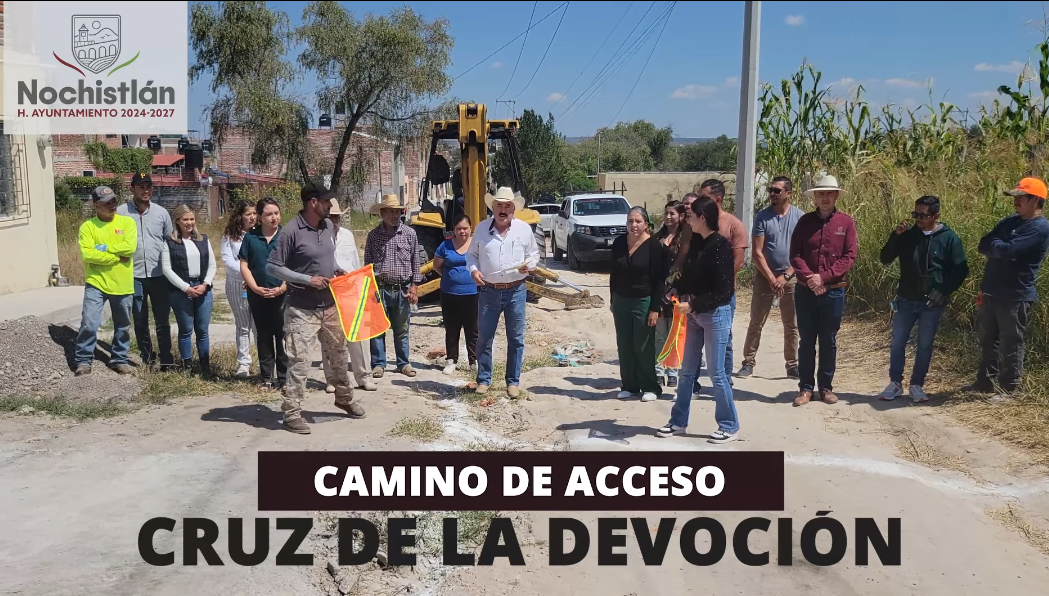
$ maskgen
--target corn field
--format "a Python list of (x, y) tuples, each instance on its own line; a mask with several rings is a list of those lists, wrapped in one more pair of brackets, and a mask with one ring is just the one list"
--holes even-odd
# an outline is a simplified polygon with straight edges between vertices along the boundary
[[(1049, 109), (1045, 100), (1049, 93), (1049, 41), (1038, 45), (1039, 62), (1036, 69), (1026, 69), (1013, 87), (1002, 85), (992, 106), (982, 108), (977, 118), (967, 117), (954, 105), (941, 101), (908, 111), (898, 106), (873, 107), (863, 99), (864, 88), (858, 87), (846, 97), (831, 95), (836, 90), (821, 86), (822, 73), (805, 63), (792, 78), (764, 86), (761, 96), (757, 163), (770, 176), (787, 175), (795, 182), (795, 197), (802, 209), (814, 208), (800, 194), (824, 173), (834, 175), (845, 190), (838, 206), (857, 220), (861, 256), (850, 277), (848, 312), (886, 315), (896, 289), (898, 266), (882, 267), (878, 254), (893, 229), (900, 221), (909, 220), (916, 198), (929, 194), (940, 197), (941, 220), (957, 232), (966, 247), (971, 273), (964, 287), (954, 296), (943, 325), (938, 356), (945, 349), (960, 369), (951, 371), (959, 386), (972, 381), (976, 371), (975, 299), (986, 261), (976, 250), (980, 239), (1002, 218), (1014, 213), (1011, 198), (1002, 195), (1027, 174), (1045, 178), (1047, 158), (1043, 148), (1049, 134)], [(1049, 367), (1045, 364), (1049, 351), (1049, 275), (1044, 267), (1038, 280), (1039, 296), (1026, 337), (1025, 390), (1049, 404)]]

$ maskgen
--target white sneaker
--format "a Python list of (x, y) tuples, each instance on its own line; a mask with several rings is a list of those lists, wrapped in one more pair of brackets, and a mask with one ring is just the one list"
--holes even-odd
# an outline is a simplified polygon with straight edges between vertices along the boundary
[(669, 423), (656, 431), (656, 436), (662, 438), (668, 438), (678, 434), (684, 434), (686, 427), (680, 427)]
[(250, 366), (246, 365), (240, 365), (237, 370), (235, 374), (235, 378), (239, 379), (243, 379), (248, 377), (250, 373)]
[(456, 367), (456, 363), (452, 360), (447, 360), (445, 368), (443, 370), (443, 374), (447, 375), (451, 375), (455, 373)]
[(335, 392), (335, 387), (331, 384), (327, 384), (326, 389), (326, 393), (330, 394), (334, 394)]
[(620, 399), (625, 399), (630, 397), (634, 394), (628, 391), (622, 391), (617, 394), (617, 398)]
[(720, 429), (711, 434), (711, 436), (708, 440), (708, 443), (717, 444), (726, 443), (736, 441), (738, 437), (738, 433), (728, 433), (720, 430)]
[(929, 401), (929, 397), (925, 393), (921, 386), (912, 384), (909, 388), (909, 392), (912, 399), (916, 403)]
[(903, 395), (903, 389), (901, 384), (897, 382), (890, 382), (879, 396), (879, 399), (886, 401), (891, 401), (900, 396)]
[(654, 401), (658, 398), (657, 397), (654, 393), (648, 392), (647, 392), (642, 395), (641, 400), (643, 402), (649, 402)]

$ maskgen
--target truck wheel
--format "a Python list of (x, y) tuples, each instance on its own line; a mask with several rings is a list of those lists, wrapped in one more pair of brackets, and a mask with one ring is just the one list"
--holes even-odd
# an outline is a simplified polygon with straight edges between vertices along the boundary
[(573, 249), (571, 239), (569, 239), (567, 251), (569, 267), (572, 270), (580, 270), (580, 264)]
[(551, 237), (551, 242), (553, 254), (554, 261), (562, 261), (564, 258), (564, 252), (558, 248), (555, 235), (552, 232)]
[[(444, 240), (444, 233), (442, 229), (425, 226), (414, 226), (413, 228), (416, 232), (418, 243), (417, 248), (420, 265), (424, 264), (432, 259), (437, 249)], [(439, 301), (440, 297), (440, 291), (435, 291), (419, 298), (419, 304), (431, 304)], [(423, 283), (439, 277), (437, 273), (432, 272), (423, 277)]]

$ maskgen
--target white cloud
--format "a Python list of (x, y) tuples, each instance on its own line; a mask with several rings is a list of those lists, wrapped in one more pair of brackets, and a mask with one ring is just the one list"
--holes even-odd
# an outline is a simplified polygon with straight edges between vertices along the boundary
[(1013, 61), (1007, 64), (996, 64), (982, 63), (978, 64), (974, 67), (974, 71), (983, 72), (1001, 72), (1013, 74), (1020, 74), (1024, 69), (1026, 65), (1025, 63), (1017, 61)]
[(503, 63), (498, 61), (492, 63), (491, 67), (495, 69), (501, 68), (503, 65)]
[(739, 85), (740, 81), (739, 77), (729, 77), (725, 79), (723, 84), (727, 87), (735, 86)]
[(968, 94), (968, 98), (972, 99), (984, 101), (992, 101), (1001, 95), (996, 91), (982, 91), (980, 92), (975, 92)]
[(553, 92), (546, 98), (548, 102), (549, 101), (556, 102), (560, 101), (566, 97), (562, 94), (557, 92)]
[(908, 79), (898, 78), (893, 78), (885, 80), (885, 84), (891, 86), (907, 88), (922, 88), (931, 84), (933, 80), (923, 81), (916, 81)]
[(676, 99), (697, 99), (711, 96), (717, 89), (716, 87), (704, 85), (697, 85), (693, 84), (678, 89), (673, 92), (670, 97)]
[(785, 20), (786, 25), (791, 26), (798, 26), (802, 25), (805, 21), (805, 17), (800, 15), (788, 15)]

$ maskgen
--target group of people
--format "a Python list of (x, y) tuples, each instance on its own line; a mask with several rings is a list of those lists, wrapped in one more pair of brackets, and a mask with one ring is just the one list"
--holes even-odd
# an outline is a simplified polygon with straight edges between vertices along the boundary
[[(751, 236), (755, 272), (749, 325), (740, 369), (732, 374), (736, 280), (749, 244), (742, 221), (723, 209), (724, 184), (714, 179), (703, 182), (698, 191), (666, 205), (663, 225), (656, 234), (644, 207), (632, 207), (627, 217), (627, 233), (613, 241), (610, 293), (618, 345), (623, 398), (640, 395), (641, 401), (654, 401), (666, 386), (677, 390), (669, 422), (657, 431), (657, 436), (668, 437), (683, 433), (688, 425), (692, 396), (699, 391), (698, 374), (705, 361), (714, 392), (716, 429), (709, 437), (711, 444), (737, 440), (740, 424), (734, 402), (732, 377), (743, 378), (753, 375), (762, 331), (772, 307), (779, 309), (784, 335), (785, 376), (798, 380), (799, 391), (792, 405), (801, 407), (816, 398), (831, 405), (839, 400), (833, 391), (837, 356), (837, 336), (844, 312), (848, 274), (859, 256), (855, 220), (836, 208), (842, 190), (833, 176), (825, 176), (804, 194), (816, 207), (807, 213), (793, 203), (793, 182), (783, 176), (774, 178), (768, 189), (770, 205), (756, 214)], [(977, 300), (981, 362), (970, 390), (985, 393), (999, 392), (998, 399), (1006, 399), (1018, 389), (1023, 367), (1024, 341), (1039, 268), (1049, 250), (1049, 224), (1043, 214), (1047, 185), (1037, 178), (1025, 178), (1011, 191), (1015, 214), (1005, 218), (981, 239), (978, 249), (988, 260)], [(879, 255), (884, 266), (900, 262), (900, 280), (892, 305), (893, 322), (888, 385), (878, 398), (889, 401), (904, 395), (905, 346), (917, 325), (917, 352), (906, 391), (916, 403), (929, 400), (923, 388), (931, 363), (933, 345), (944, 309), (971, 272), (960, 237), (941, 219), (939, 198), (928, 194), (917, 199), (910, 221), (903, 221), (892, 230)], [(685, 317), (685, 343), (679, 371), (662, 366), (657, 357), (672, 332), (675, 311)]]
[[(713, 178), (702, 183), (698, 191), (666, 204), (663, 225), (654, 235), (645, 207), (633, 207), (627, 215), (627, 233), (613, 241), (610, 306), (616, 329), (623, 398), (657, 399), (664, 385), (677, 391), (669, 422), (656, 433), (665, 438), (685, 432), (704, 359), (713, 388), (717, 429), (708, 439), (715, 444), (737, 440), (740, 425), (733, 398), (733, 379), (753, 375), (762, 329), (772, 308), (779, 308), (784, 334), (784, 364), (787, 377), (798, 380), (797, 407), (816, 399), (833, 404), (838, 332), (844, 311), (848, 275), (858, 256), (856, 221), (835, 207), (842, 191), (833, 176), (826, 176), (804, 193), (816, 207), (807, 213), (793, 203), (792, 180), (777, 176), (768, 187), (769, 206), (758, 212), (749, 238), (742, 222), (723, 208), (725, 184)], [(334, 191), (308, 184), (301, 192), (302, 210), (284, 226), (279, 203), (270, 198), (234, 206), (218, 250), (225, 269), (225, 292), (237, 328), (238, 379), (249, 376), (251, 335), (255, 336), (262, 386), (283, 391), (284, 428), (301, 434), (311, 431), (300, 415), (312, 347), (320, 339), (324, 376), (337, 406), (357, 419), (366, 415), (349, 382), (352, 369), (356, 386), (373, 392), (387, 365), (385, 335), (370, 340), (370, 372), (365, 362), (364, 342), (347, 342), (329, 284), (333, 278), (362, 267), (352, 232), (343, 226)], [(136, 174), (131, 181), (132, 200), (119, 205), (113, 189), (100, 185), (91, 194), (96, 215), (80, 226), (79, 243), (85, 266), (83, 313), (75, 351), (76, 375), (90, 374), (105, 301), (110, 303), (115, 333), (109, 366), (122, 375), (134, 372), (129, 360), (132, 324), (144, 363), (174, 368), (168, 313), (175, 311), (181, 367), (191, 369), (194, 340), (201, 374), (211, 375), (209, 333), (217, 259), (208, 237), (199, 231), (193, 210), (181, 204), (170, 213), (151, 202), (152, 180), (148, 174)], [(526, 278), (539, 265), (539, 251), (530, 226), (513, 216), (525, 206), (522, 196), (505, 187), (485, 196), (490, 217), (476, 224), (461, 210), (450, 220), (451, 235), (434, 254), (446, 335), (446, 375), (458, 366), (460, 336), (465, 336), (469, 369), (476, 371), (476, 393), (486, 394), (492, 384), (493, 344), (500, 317), (506, 330), (506, 393), (518, 397), (525, 345)], [(1024, 341), (1038, 270), (1049, 249), (1049, 224), (1043, 215), (1046, 183), (1027, 177), (1012, 191), (1015, 211), (980, 240), (979, 251), (989, 259), (979, 295), (981, 363), (972, 391), (1011, 393), (1018, 388), (1022, 372)], [(904, 351), (914, 326), (918, 326), (917, 349), (907, 392), (917, 402), (928, 400), (923, 388), (931, 360), (933, 342), (945, 307), (970, 274), (963, 245), (941, 216), (938, 197), (918, 197), (910, 222), (901, 222), (890, 234), (879, 256), (884, 265), (900, 261), (900, 280), (895, 301), (888, 385), (879, 397), (888, 401), (903, 395)], [(382, 220), (366, 237), (363, 265), (373, 264), (379, 298), (391, 323), (398, 373), (416, 376), (409, 360), (410, 317), (422, 278), (416, 233), (402, 221), (404, 206), (394, 194), (371, 208)], [(740, 369), (732, 375), (737, 278), (752, 241), (755, 270), (750, 318)], [(656, 356), (671, 334), (675, 312), (685, 318), (686, 338), (679, 370), (661, 365)], [(153, 312), (157, 352), (149, 331), (149, 312)]]

